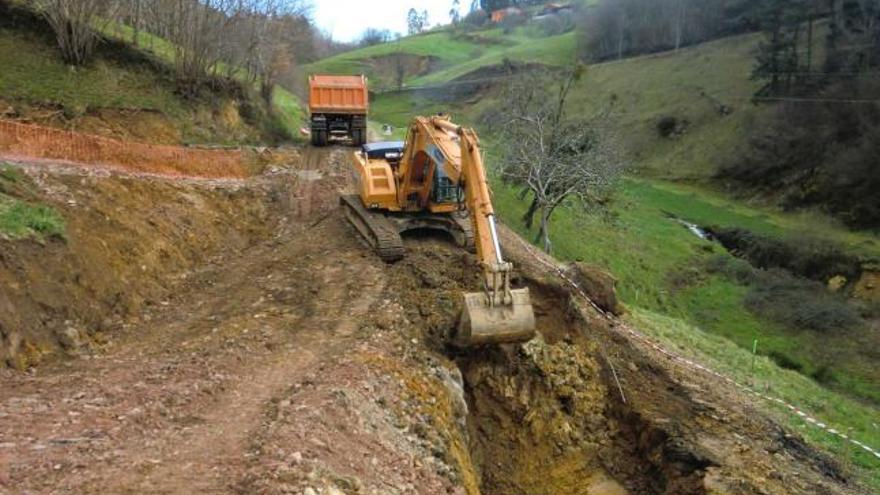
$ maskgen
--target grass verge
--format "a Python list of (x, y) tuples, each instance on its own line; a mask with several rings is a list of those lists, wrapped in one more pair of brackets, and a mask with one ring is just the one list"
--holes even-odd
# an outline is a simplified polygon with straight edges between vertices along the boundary
[[(754, 361), (754, 373), (752, 369), (753, 355), (722, 337), (705, 332), (678, 319), (660, 315), (654, 312), (635, 308), (628, 317), (631, 323), (668, 349), (686, 357), (694, 359), (743, 384), (752, 383), (767, 394), (797, 405), (842, 432), (850, 432), (854, 438), (872, 447), (880, 446), (880, 430), (876, 409), (828, 390), (798, 373), (781, 368), (768, 358), (759, 356)], [(880, 461), (865, 451), (811, 425), (784, 406), (749, 395), (743, 396), (753, 400), (756, 407), (769, 412), (772, 416), (790, 429), (799, 432), (811, 443), (820, 447), (852, 469), (858, 478), (875, 490), (880, 490)]]

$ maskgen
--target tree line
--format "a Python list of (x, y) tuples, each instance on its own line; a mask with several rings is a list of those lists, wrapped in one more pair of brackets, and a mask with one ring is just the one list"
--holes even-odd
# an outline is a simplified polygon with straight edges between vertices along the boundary
[(578, 43), (580, 57), (585, 61), (594, 62), (680, 48), (724, 36), (757, 30), (758, 26), (755, 14), (764, 0), (601, 0), (594, 6), (580, 10)]
[[(774, 96), (811, 93), (831, 80), (814, 77), (818, 75), (856, 75), (870, 70), (880, 64), (880, 53), (878, 49), (880, 38), (880, 0), (769, 0), (762, 4), (759, 13), (760, 26), (765, 35), (758, 52), (753, 78), (765, 82), (757, 96)], [(821, 38), (819, 30), (821, 22), (828, 26)], [(823, 56), (819, 58), (820, 47)]]
[(761, 24), (764, 40), (759, 47), (752, 77), (761, 84), (755, 95), (756, 104), (774, 104), (774, 116), (753, 134), (748, 148), (723, 167), (719, 175), (724, 181), (781, 196), (782, 206), (790, 208), (815, 207), (824, 209), (855, 228), (880, 229), (880, 174), (875, 163), (880, 153), (880, 11), (880, 0), (767, 0), (762, 9)]

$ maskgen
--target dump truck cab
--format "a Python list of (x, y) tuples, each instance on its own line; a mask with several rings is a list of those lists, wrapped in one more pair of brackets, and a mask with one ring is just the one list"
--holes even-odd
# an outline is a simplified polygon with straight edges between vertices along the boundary
[(325, 146), (334, 138), (348, 138), (356, 147), (365, 144), (367, 140), (367, 119), (369, 100), (367, 78), (363, 75), (355, 76), (311, 75), (309, 79), (309, 102), (311, 141), (314, 146)]

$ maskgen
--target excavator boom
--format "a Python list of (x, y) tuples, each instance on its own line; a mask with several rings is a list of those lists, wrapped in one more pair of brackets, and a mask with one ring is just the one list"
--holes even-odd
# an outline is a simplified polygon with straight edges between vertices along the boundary
[(397, 150), (391, 143), (365, 148), (353, 156), (359, 196), (344, 196), (341, 201), (349, 220), (386, 261), (394, 261), (403, 256), (402, 242), (399, 237), (400, 232), (413, 228), (437, 228), (450, 232), (461, 246), (475, 248), (483, 274), (483, 292), (464, 293), (461, 317), (451, 343), (461, 347), (529, 341), (535, 334), (535, 319), (528, 288), (511, 289), (512, 264), (503, 258), (489, 186), (479, 146), (479, 140), (474, 130), (457, 126), (444, 116), (415, 117), (405, 141)]

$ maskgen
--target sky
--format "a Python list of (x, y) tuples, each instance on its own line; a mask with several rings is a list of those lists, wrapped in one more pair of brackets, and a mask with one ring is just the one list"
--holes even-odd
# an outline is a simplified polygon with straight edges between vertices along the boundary
[[(418, 11), (427, 10), (429, 24), (432, 25), (449, 23), (449, 12), (453, 0), (312, 0), (314, 20), (321, 29), (332, 34), (334, 39), (341, 41), (356, 41), (367, 27), (373, 27), (406, 34), (406, 16), (409, 9), (415, 7)], [(470, 0), (461, 0), (461, 12), (465, 10), (465, 4), (470, 4)]]

